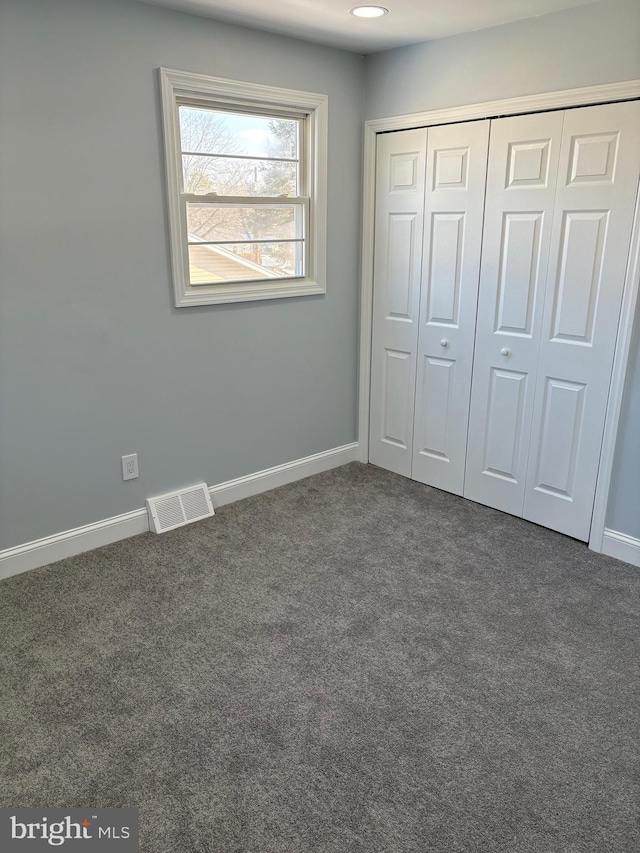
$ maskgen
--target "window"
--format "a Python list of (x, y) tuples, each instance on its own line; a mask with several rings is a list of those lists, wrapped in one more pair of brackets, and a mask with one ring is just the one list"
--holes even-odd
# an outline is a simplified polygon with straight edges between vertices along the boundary
[(325, 293), (327, 98), (321, 95), (161, 69), (161, 76), (172, 265), (176, 306), (186, 306)]

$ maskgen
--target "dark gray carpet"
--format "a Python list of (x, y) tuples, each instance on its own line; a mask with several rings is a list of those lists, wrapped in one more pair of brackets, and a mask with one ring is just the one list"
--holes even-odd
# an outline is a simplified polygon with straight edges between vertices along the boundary
[(11, 806), (140, 806), (142, 849), (151, 853), (345, 853), (350, 852), (615, 853), (640, 850), (638, 747), (638, 599), (640, 571), (594, 553), (571, 539), (369, 466), (354, 464), (220, 509), (214, 519), (158, 537), (149, 533), (3, 582), (0, 586), (0, 644), (2, 707), (0, 804)]

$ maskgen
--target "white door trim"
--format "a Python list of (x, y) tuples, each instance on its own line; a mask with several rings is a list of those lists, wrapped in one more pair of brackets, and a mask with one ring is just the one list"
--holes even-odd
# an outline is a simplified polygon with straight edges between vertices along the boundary
[[(361, 462), (368, 462), (369, 413), (371, 368), (375, 191), (376, 134), (418, 127), (598, 104), (640, 98), (640, 79), (622, 82), (547, 93), (377, 119), (366, 122), (364, 130), (363, 214), (359, 350), (358, 457)], [(632, 238), (630, 260), (626, 276), (622, 311), (618, 333), (597, 485), (589, 548), (601, 552), (615, 446), (634, 318), (640, 282), (640, 213), (637, 206)]]
[(603, 538), (605, 534), (606, 512), (614, 460), (615, 446), (622, 403), (635, 314), (640, 286), (640, 191), (637, 196), (631, 239), (631, 245), (625, 281), (619, 326), (615, 352), (599, 468), (594, 503), (589, 547), (595, 551), (608, 553), (603, 546)]

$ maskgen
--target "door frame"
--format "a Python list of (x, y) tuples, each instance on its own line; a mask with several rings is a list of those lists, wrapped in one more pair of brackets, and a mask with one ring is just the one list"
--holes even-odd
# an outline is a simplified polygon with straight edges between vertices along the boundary
[[(369, 420), (371, 365), (375, 193), (376, 138), (379, 133), (436, 125), (601, 104), (640, 98), (640, 80), (631, 80), (618, 83), (599, 85), (396, 116), (366, 121), (364, 127), (363, 195), (358, 388), (358, 460), (369, 462)], [(640, 191), (637, 197), (620, 319), (618, 329), (596, 489), (589, 546), (593, 551), (602, 552), (607, 508), (618, 428), (640, 281)]]

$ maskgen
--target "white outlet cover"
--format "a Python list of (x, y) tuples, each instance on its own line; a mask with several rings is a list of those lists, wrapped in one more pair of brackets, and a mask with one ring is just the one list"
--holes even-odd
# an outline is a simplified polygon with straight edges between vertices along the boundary
[(138, 478), (139, 474), (137, 454), (130, 454), (122, 457), (122, 470), (123, 480), (128, 480)]

